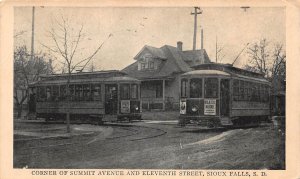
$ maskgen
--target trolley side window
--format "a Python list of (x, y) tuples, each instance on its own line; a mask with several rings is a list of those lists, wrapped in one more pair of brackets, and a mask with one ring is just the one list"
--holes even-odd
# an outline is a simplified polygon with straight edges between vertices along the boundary
[(205, 98), (217, 98), (218, 96), (218, 79), (216, 78), (206, 78), (204, 82), (205, 82), (205, 91), (204, 89), (205, 93)]
[(239, 89), (239, 81), (237, 80), (233, 80), (233, 99), (234, 101), (238, 101), (239, 99), (240, 92)]
[(131, 87), (131, 98), (133, 99), (137, 99), (138, 97), (138, 85), (136, 84), (132, 84)]
[(181, 97), (187, 97), (187, 79), (182, 79), (181, 82)]
[(69, 91), (70, 95), (69, 93), (70, 97), (70, 100), (75, 100), (75, 88), (74, 90), (75, 86), (76, 85), (69, 85)]
[(82, 100), (83, 98), (83, 96), (82, 85), (75, 85), (75, 100)]
[(52, 87), (52, 100), (54, 101), (58, 101), (59, 97), (59, 86), (57, 85), (53, 86)]
[(51, 86), (47, 86), (46, 89), (46, 101), (51, 101)]
[(88, 84), (84, 84), (83, 87), (83, 100), (87, 101), (91, 100), (91, 96), (90, 85)]
[(128, 84), (121, 84), (120, 87), (120, 98), (124, 100), (130, 99), (130, 85)]
[(268, 102), (269, 100), (269, 89), (268, 85), (263, 85), (264, 96), (263, 97), (263, 102)]
[(202, 98), (202, 79), (200, 78), (193, 78), (195, 79), (191, 79), (190, 82), (190, 97), (193, 98)]
[(61, 85), (60, 88), (60, 97), (59, 95), (60, 100), (65, 100), (66, 98), (66, 85)]
[(240, 82), (240, 88), (239, 86), (240, 90), (239, 100), (244, 101), (246, 101), (247, 100), (246, 95), (245, 85), (245, 81), (240, 80), (239, 84)]
[(99, 101), (101, 101), (101, 85), (99, 84), (92, 84), (91, 86), (91, 90), (92, 100)]
[(39, 87), (38, 88), (38, 101), (45, 101), (46, 99), (46, 90), (45, 86), (41, 86)]

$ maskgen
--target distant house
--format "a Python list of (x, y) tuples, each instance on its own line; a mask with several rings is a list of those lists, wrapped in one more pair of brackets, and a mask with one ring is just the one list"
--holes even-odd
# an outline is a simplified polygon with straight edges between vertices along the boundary
[(177, 42), (177, 47), (166, 45), (159, 48), (154, 47), (145, 45), (140, 51), (134, 58), (137, 61), (123, 69), (122, 71), (128, 74), (129, 76), (134, 77), (142, 81), (141, 86), (141, 91), (142, 105), (143, 109), (157, 109), (161, 110), (178, 108), (179, 100), (179, 78), (180, 74), (184, 73), (191, 70), (191, 66), (206, 63), (210, 63), (209, 57), (204, 49), (198, 50), (192, 50), (182, 51), (182, 42)]

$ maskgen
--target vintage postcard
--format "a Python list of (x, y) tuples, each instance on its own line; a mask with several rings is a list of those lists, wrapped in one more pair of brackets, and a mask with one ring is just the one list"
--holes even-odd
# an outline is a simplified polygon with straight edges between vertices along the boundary
[(150, 178), (218, 178), (222, 177), (237, 178), (300, 178), (299, 117), (299, 83), (297, 77), (300, 69), (298, 64), (300, 28), (300, 4), (293, 1), (233, 1), (223, 2), (193, 1), (189, 2), (169, 1), (87, 1), (60, 2), (56, 1), (1, 1), (1, 88), (0, 92), (1, 106), (1, 158), (0, 177), (5, 179), (22, 177), (35, 178), (109, 178), (129, 178), (133, 177)]

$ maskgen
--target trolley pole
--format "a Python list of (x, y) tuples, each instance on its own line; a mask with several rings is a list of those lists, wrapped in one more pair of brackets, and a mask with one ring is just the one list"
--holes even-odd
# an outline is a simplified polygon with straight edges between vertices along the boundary
[(194, 12), (191, 13), (191, 15), (194, 15), (194, 29), (193, 44), (193, 50), (196, 50), (196, 43), (197, 29), (197, 16), (198, 14), (202, 14), (202, 11), (200, 7), (194, 7)]
[(35, 17), (35, 8), (33, 5), (32, 10), (32, 32), (31, 47), (31, 62), (33, 60), (34, 54), (34, 27), (35, 21), (34, 23)]

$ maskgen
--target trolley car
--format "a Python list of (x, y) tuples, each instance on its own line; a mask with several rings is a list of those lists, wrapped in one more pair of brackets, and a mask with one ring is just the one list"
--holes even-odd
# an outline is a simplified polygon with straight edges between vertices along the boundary
[(264, 78), (263, 74), (256, 73), (248, 71), (228, 65), (212, 63), (208, 64), (204, 64), (193, 67), (195, 70), (185, 73), (181, 75), (181, 87), (180, 91), (181, 95), (180, 102), (180, 115), (179, 124), (184, 125), (190, 123), (211, 127), (247, 126), (259, 125), (260, 121), (267, 120), (270, 114), (270, 83)]
[(132, 120), (133, 119), (141, 119), (140, 85), (140, 81), (134, 78), (129, 77), (123, 72), (112, 70), (114, 71), (83, 72), (71, 74), (69, 84), (69, 99), (67, 96), (67, 83), (68, 75), (66, 74), (40, 76), (40, 79), (36, 82), (30, 85), (29, 113), (34, 113), (36, 118), (44, 118), (47, 120), (58, 120), (65, 119), (68, 111), (70, 114), (71, 122), (74, 121), (89, 122), (97, 120), (102, 122), (102, 118), (105, 116), (109, 116), (119, 120), (124, 119)]

